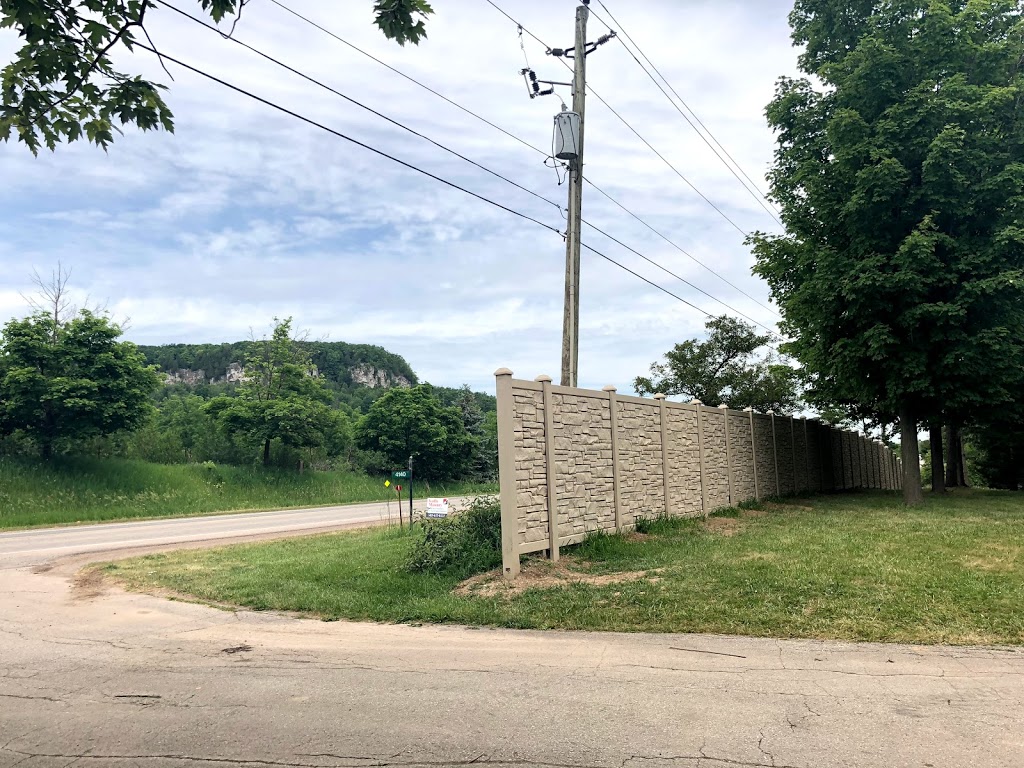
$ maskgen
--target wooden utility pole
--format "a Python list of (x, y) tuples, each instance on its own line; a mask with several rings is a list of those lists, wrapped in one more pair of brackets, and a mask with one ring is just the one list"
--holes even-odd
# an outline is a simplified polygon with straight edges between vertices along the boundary
[(576, 12), (575, 46), (574, 50), (573, 111), (579, 115), (580, 120), (577, 158), (569, 163), (569, 183), (568, 223), (566, 245), (566, 263), (561, 382), (562, 386), (576, 387), (578, 383), (580, 283), (580, 268), (584, 138), (585, 112), (587, 44), (586, 32), (590, 9), (585, 5), (580, 5)]

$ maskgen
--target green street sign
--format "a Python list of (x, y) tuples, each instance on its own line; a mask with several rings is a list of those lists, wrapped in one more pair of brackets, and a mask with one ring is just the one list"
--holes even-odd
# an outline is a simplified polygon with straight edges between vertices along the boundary
[(411, 476), (411, 471), (407, 470), (403, 470), (399, 471), (392, 471), (392, 479), (397, 480), (409, 479)]

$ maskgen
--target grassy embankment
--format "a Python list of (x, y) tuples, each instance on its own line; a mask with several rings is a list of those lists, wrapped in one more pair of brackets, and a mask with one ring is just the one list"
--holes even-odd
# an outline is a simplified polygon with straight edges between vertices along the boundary
[[(30, 460), (0, 457), (0, 529), (122, 519), (199, 515), (219, 512), (275, 509), (392, 500), (395, 494), (382, 486), (383, 480), (352, 472), (298, 472), (247, 467), (200, 465), (165, 465), (136, 461), (80, 458), (56, 460), (50, 464)], [(452, 496), (495, 491), (496, 485), (450, 484), (431, 488), (434, 494)], [(425, 486), (417, 485), (417, 497), (427, 490)]]
[(290, 610), (325, 618), (403, 622), (449, 622), (513, 627), (665, 632), (710, 632), (760, 636), (964, 644), (1024, 644), (1024, 494), (975, 491), (950, 494), (911, 511), (895, 495), (880, 492), (815, 498), (725, 512), (707, 520), (655, 520), (642, 535), (598, 536), (568, 552), (558, 568), (536, 561), (525, 568), (524, 588), (505, 589), (496, 576), (459, 589), (457, 576), (411, 574), (403, 566), (414, 539), (397, 530), (373, 530), (288, 541), (156, 555), (105, 566), (108, 573), (132, 589), (162, 588), (201, 600), (265, 610)]

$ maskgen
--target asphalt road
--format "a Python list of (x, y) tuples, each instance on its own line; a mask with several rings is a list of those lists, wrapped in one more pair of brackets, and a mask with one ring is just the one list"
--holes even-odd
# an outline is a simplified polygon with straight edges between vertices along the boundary
[(437, 766), (647, 768), (770, 766), (777, 768), (1019, 768), (1024, 762), (1024, 650), (873, 645), (687, 635), (630, 635), (327, 623), (274, 614), (233, 612), (123, 591), (76, 576), (80, 564), (199, 535), (238, 537), (290, 535), (303, 525), (365, 524), (373, 511), (351, 509), (332, 512), (278, 513), (26, 532), (0, 538), (0, 700), (0, 767), (138, 766), (160, 768)]
[[(398, 522), (398, 503), (373, 503), (280, 511), (81, 525), (0, 533), (0, 570), (36, 565), (58, 558), (89, 553), (115, 553), (119, 551), (182, 544), (268, 538), (324, 532), (358, 526)], [(413, 504), (418, 517), (426, 507), (422, 498)], [(451, 503), (457, 508), (465, 499), (451, 499)], [(408, 514), (408, 500), (402, 510)]]

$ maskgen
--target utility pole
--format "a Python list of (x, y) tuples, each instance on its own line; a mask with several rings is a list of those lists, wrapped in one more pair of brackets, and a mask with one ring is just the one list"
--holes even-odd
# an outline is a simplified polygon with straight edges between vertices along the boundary
[[(563, 112), (555, 118), (556, 131), (555, 142), (556, 147), (555, 162), (563, 160), (567, 163), (569, 192), (566, 239), (566, 264), (561, 371), (561, 386), (578, 386), (581, 236), (582, 212), (584, 124), (586, 85), (586, 58), (600, 46), (617, 37), (617, 33), (611, 30), (594, 42), (587, 43), (587, 25), (589, 18), (589, 0), (582, 0), (576, 11), (575, 42), (574, 47), (565, 49), (551, 48), (546, 53), (555, 57), (572, 59), (574, 63), (574, 78), (572, 83), (539, 80), (527, 61), (527, 68), (522, 70), (530, 99), (553, 94), (556, 86), (572, 86), (573, 112), (568, 112), (563, 103)], [(543, 91), (540, 87), (541, 83), (551, 86)]]
[(587, 5), (583, 4), (576, 9), (573, 93), (573, 111), (580, 116), (578, 147), (578, 156), (569, 163), (569, 187), (568, 222), (566, 245), (566, 265), (561, 374), (561, 386), (578, 387), (580, 282), (583, 168), (585, 115), (587, 40), (586, 33), (590, 11)]

